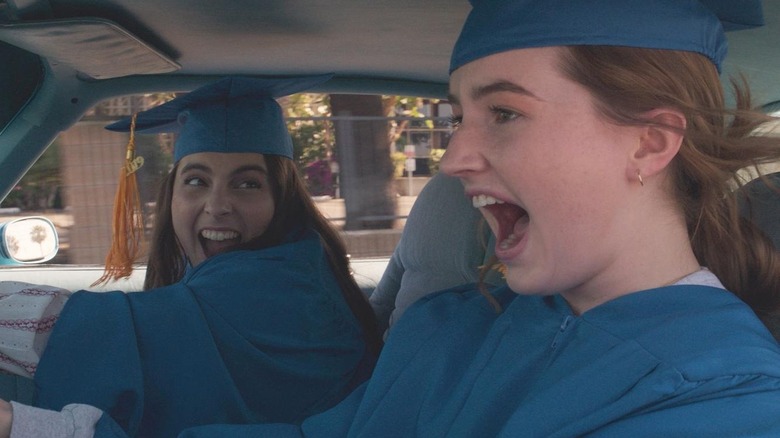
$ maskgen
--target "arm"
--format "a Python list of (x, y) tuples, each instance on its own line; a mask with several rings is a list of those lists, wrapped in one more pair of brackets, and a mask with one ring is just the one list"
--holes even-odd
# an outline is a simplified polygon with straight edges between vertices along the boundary
[(54, 325), (71, 293), (67, 290), (50, 286), (34, 285), (26, 282), (0, 282), (0, 369), (25, 377), (32, 377), (35, 373), (41, 355), (45, 348)]
[(780, 435), (780, 378), (757, 375), (748, 378), (740, 376), (727, 377), (720, 380), (736, 380), (745, 379), (741, 383), (711, 391), (701, 389), (714, 386), (709, 382), (692, 391), (689, 397), (683, 397), (682, 401), (666, 403), (657, 408), (621, 418), (596, 430), (589, 436), (600, 437), (622, 436), (643, 437), (670, 436), (729, 436), (776, 437)]
[(10, 403), (0, 400), (0, 438), (52, 437), (89, 438), (95, 436), (95, 426), (103, 416), (103, 412), (96, 408), (86, 405), (74, 404), (66, 406), (61, 412), (51, 411), (32, 407), (20, 404), (14, 402)]

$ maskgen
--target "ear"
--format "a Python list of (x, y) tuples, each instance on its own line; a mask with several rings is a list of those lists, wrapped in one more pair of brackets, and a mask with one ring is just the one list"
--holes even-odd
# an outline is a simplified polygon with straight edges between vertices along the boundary
[(638, 173), (645, 180), (663, 171), (677, 154), (682, 144), (687, 123), (686, 119), (683, 113), (677, 110), (668, 108), (658, 108), (645, 113), (643, 118), (651, 124), (640, 128), (640, 137), (636, 147), (631, 150), (628, 165), (626, 170), (628, 178), (633, 181), (638, 181)]

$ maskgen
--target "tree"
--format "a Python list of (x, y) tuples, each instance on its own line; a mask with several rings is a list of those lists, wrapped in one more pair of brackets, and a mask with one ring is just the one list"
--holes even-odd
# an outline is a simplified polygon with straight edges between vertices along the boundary
[(22, 210), (42, 210), (54, 208), (62, 208), (61, 202), (60, 189), (62, 185), (62, 177), (60, 172), (59, 161), (58, 144), (56, 140), (39, 158), (16, 186), (2, 202), (2, 207), (16, 207)]
[(395, 192), (393, 188), (393, 167), (390, 157), (390, 137), (382, 97), (378, 95), (364, 95), (330, 94), (331, 109), (335, 122), (336, 151), (340, 166), (341, 180), (341, 193), (345, 200), (346, 218), (344, 230), (379, 229), (392, 228), (396, 211)]

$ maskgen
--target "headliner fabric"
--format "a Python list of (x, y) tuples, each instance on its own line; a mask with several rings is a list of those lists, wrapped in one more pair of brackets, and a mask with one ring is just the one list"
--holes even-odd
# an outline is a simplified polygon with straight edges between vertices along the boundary
[(0, 24), (0, 39), (21, 48), (41, 56), (69, 66), (95, 79), (107, 79), (140, 74), (158, 74), (175, 72), (180, 69), (180, 65), (164, 54), (113, 22), (105, 19), (90, 17), (83, 18)]

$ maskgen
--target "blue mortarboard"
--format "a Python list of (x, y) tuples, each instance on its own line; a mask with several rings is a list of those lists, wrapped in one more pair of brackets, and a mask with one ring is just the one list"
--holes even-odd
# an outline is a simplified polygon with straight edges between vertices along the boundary
[(606, 45), (690, 51), (706, 55), (719, 70), (728, 49), (724, 32), (764, 25), (761, 0), (471, 0), (473, 8), (464, 25), (451, 57), (450, 72), (476, 59), (508, 50), (535, 47), (578, 45)]
[[(251, 152), (284, 156), (293, 159), (292, 141), (283, 117), (283, 113), (275, 98), (307, 90), (330, 79), (332, 74), (278, 79), (237, 77), (228, 77), (201, 87), (157, 107), (138, 113), (136, 119), (135, 132), (142, 133), (179, 132), (174, 149), (174, 161), (178, 162), (184, 156), (200, 152)], [(106, 126), (108, 130), (126, 132), (131, 130), (131, 118), (127, 118)]]

